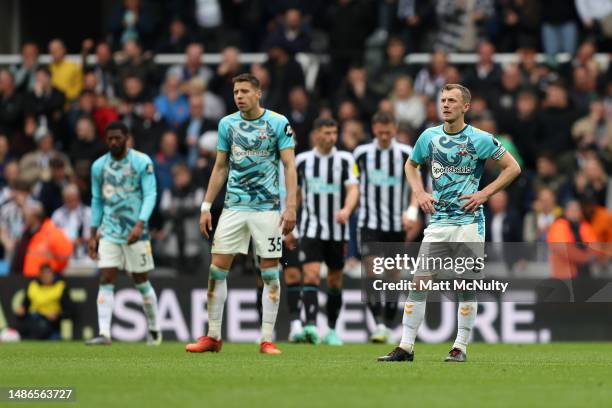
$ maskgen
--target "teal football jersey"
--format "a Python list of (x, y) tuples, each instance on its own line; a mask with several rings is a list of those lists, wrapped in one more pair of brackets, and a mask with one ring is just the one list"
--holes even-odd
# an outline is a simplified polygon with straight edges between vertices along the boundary
[(99, 227), (102, 238), (117, 243), (127, 243), (127, 236), (138, 220), (145, 221), (145, 226), (141, 240), (149, 240), (147, 225), (156, 203), (156, 182), (153, 165), (150, 157), (145, 154), (129, 148), (127, 156), (121, 160), (115, 161), (109, 152), (93, 162), (91, 174), (92, 188), (92, 227)]
[(279, 167), (280, 151), (289, 148), (295, 148), (293, 132), (288, 121), (284, 116), (267, 109), (258, 119), (250, 120), (244, 119), (239, 112), (234, 113), (225, 117), (219, 122), (217, 150), (228, 152), (229, 156), (229, 171), (225, 201), (225, 208), (237, 211), (267, 211), (280, 209), (279, 184)]
[(459, 196), (476, 193), (483, 173), (486, 160), (490, 158), (498, 160), (505, 154), (506, 150), (492, 135), (467, 124), (460, 132), (453, 134), (446, 133), (441, 125), (426, 129), (419, 137), (414, 147), (410, 160), (420, 165), (430, 160), (433, 191), (433, 196), (439, 201), (433, 205), (436, 211), (432, 216), (431, 223), (445, 225), (462, 225), (478, 223), (484, 234), (484, 216), (482, 206), (474, 213), (464, 211), (461, 206), (467, 200), (460, 200)]

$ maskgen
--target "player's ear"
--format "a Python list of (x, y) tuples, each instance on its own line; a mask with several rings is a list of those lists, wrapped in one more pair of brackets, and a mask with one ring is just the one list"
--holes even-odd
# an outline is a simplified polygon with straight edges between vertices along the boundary
[(468, 112), (471, 106), (472, 105), (468, 102), (469, 103), (464, 103), (463, 112), (464, 113)]

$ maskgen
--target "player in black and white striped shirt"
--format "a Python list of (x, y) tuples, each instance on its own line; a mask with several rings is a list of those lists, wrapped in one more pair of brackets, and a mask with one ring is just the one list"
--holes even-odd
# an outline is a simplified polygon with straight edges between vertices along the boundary
[[(372, 130), (375, 137), (374, 142), (356, 147), (354, 157), (360, 173), (360, 202), (359, 215), (360, 241), (362, 245), (368, 242), (405, 242), (408, 230), (415, 230), (418, 213), (417, 203), (413, 200), (409, 208), (410, 188), (404, 174), (404, 165), (412, 151), (412, 147), (395, 140), (397, 129), (393, 115), (386, 112), (377, 112), (372, 119)], [(372, 342), (386, 342), (397, 312), (397, 302), (385, 302), (384, 316), (381, 316), (381, 302), (370, 298), (368, 303), (378, 327), (371, 337)]]
[(318, 311), (318, 289), (320, 281), (320, 263), (325, 262), (328, 268), (327, 284), (328, 294), (326, 307), (329, 330), (323, 341), (327, 344), (334, 345), (342, 344), (335, 331), (335, 326), (342, 304), (341, 290), (345, 248), (349, 238), (348, 221), (359, 200), (357, 172), (353, 157), (349, 152), (340, 151), (335, 148), (338, 132), (338, 127), (334, 119), (320, 118), (314, 122), (314, 138), (315, 146), (312, 150), (299, 154), (296, 158), (296, 163), (301, 196), (300, 253), (304, 278), (303, 293), (303, 303), (306, 313), (305, 340), (315, 344), (320, 341), (316, 328), (316, 319)]

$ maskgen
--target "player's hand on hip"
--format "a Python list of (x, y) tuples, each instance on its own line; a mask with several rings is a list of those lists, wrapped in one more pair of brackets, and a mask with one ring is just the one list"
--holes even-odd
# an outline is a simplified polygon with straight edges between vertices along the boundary
[(88, 242), (88, 253), (89, 257), (93, 260), (97, 260), (98, 258), (98, 238), (96, 237), (91, 237)]
[(141, 237), (143, 232), (143, 228), (141, 223), (137, 222), (132, 229), (128, 235), (127, 240), (128, 245), (130, 245), (138, 241)]
[(293, 231), (296, 224), (296, 213), (295, 209), (287, 208), (283, 213), (280, 220), (280, 224), (282, 225), (282, 235), (286, 235)]
[(433, 204), (438, 202), (438, 200), (434, 198), (432, 194), (431, 194), (424, 191), (417, 194), (417, 199), (419, 206), (424, 213), (429, 214), (435, 214), (435, 209)]
[(475, 212), (483, 204), (488, 201), (488, 197), (485, 193), (481, 191), (477, 191), (476, 193), (465, 195), (459, 197), (460, 200), (468, 200), (463, 204), (462, 204), (461, 208), (468, 212)]
[(199, 224), (201, 233), (205, 238), (210, 239), (210, 231), (212, 231), (212, 216), (210, 211), (202, 211), (200, 215), (200, 220)]

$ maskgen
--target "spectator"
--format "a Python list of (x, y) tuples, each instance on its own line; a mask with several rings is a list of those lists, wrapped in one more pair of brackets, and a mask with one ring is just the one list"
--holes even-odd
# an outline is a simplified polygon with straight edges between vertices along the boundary
[(17, 158), (21, 158), (27, 153), (36, 149), (36, 144), (34, 138), (35, 132), (37, 128), (37, 123), (34, 115), (26, 113), (22, 126), (19, 130), (11, 139), (11, 151)]
[(76, 122), (76, 139), (73, 143), (70, 156), (73, 163), (79, 160), (84, 160), (90, 163), (90, 166), (99, 157), (106, 153), (106, 146), (98, 136), (96, 132), (96, 128), (93, 119), (89, 116), (83, 116)]
[(445, 71), (448, 65), (446, 54), (441, 51), (437, 51), (432, 54), (429, 66), (421, 69), (418, 73), (415, 80), (414, 89), (417, 94), (429, 98), (437, 98), (440, 90), (446, 83)]
[(202, 95), (192, 95), (189, 99), (189, 118), (179, 126), (177, 133), (181, 152), (187, 159), (187, 164), (190, 169), (194, 167), (199, 154), (198, 141), (200, 137), (205, 131), (217, 129), (217, 122), (204, 118), (204, 101)]
[(117, 71), (117, 66), (113, 58), (110, 44), (106, 42), (101, 42), (96, 45), (95, 50), (96, 61), (95, 64), (87, 64), (87, 58), (95, 43), (90, 39), (86, 39), (83, 43), (82, 52), (83, 66), (95, 76), (95, 88), (91, 90), (98, 94), (103, 94), (110, 99), (114, 99), (117, 95), (116, 89)]
[(521, 228), (520, 217), (513, 208), (508, 206), (508, 195), (506, 191), (502, 190), (492, 196), (488, 202), (487, 221), (487, 229), (486, 233), (487, 241), (496, 243), (509, 242), (520, 242), (522, 238), (522, 232)]
[(422, 52), (430, 50), (430, 39), (431, 29), (434, 25), (434, 19), (435, 3), (428, 0), (399, 0), (397, 10), (397, 24), (399, 32), (406, 44), (409, 52)]
[(213, 77), (213, 71), (203, 63), (204, 49), (202, 45), (198, 43), (192, 43), (187, 46), (185, 53), (186, 60), (184, 65), (173, 65), (168, 71), (166, 75), (166, 82), (172, 77), (177, 78), (181, 84), (184, 84), (182, 91), (186, 94), (186, 83), (194, 78), (198, 78), (203, 81), (206, 86)]
[(104, 131), (107, 125), (114, 121), (119, 120), (119, 114), (116, 108), (108, 103), (108, 99), (105, 94), (97, 94), (95, 100), (95, 109), (93, 115), (97, 130), (99, 135), (104, 135)]
[[(196, 0), (194, 7), (193, 14), (200, 39), (208, 47), (214, 47), (216, 51), (217, 42), (221, 40), (223, 21), (224, 16), (221, 9), (222, 3), (218, 0)], [(231, 6), (232, 10), (240, 4), (234, 3)]]
[(553, 55), (564, 52), (573, 55), (576, 50), (578, 38), (577, 16), (574, 1), (540, 0), (542, 5), (541, 12), (541, 30), (543, 49), (546, 54)]
[[(27, 112), (35, 115), (38, 121), (47, 125), (53, 133), (61, 136), (63, 133), (63, 114), (66, 103), (66, 99), (64, 93), (57, 88), (52, 82), (51, 72), (45, 67), (39, 67), (36, 72), (35, 79), (34, 90), (28, 93), (26, 97), (25, 104)], [(68, 145), (69, 141), (65, 137), (61, 140)]]
[(178, 139), (176, 133), (173, 131), (168, 131), (164, 133), (160, 142), (160, 147), (159, 151), (156, 155), (154, 160), (156, 168), (157, 184), (159, 190), (163, 191), (171, 188), (173, 183), (172, 172), (173, 166), (183, 162), (183, 158), (180, 154), (178, 148)]
[(143, 104), (149, 99), (149, 93), (145, 88), (143, 81), (138, 75), (130, 75), (124, 78), (123, 85), (122, 99), (119, 104), (119, 114), (123, 117), (128, 117), (134, 115), (138, 116), (142, 114)]
[(536, 174), (532, 182), (531, 191), (538, 191), (544, 188), (548, 188), (554, 191), (557, 201), (561, 203), (562, 205), (567, 202), (571, 194), (568, 177), (559, 173), (553, 154), (548, 152), (544, 152), (539, 155), (536, 160)]
[(612, 118), (606, 116), (605, 108), (601, 99), (595, 99), (590, 104), (589, 114), (575, 122), (572, 127), (571, 132), (576, 144), (581, 147), (595, 147), (605, 159), (612, 162)]
[(57, 273), (61, 273), (67, 264), (73, 250), (72, 243), (62, 230), (55, 226), (51, 220), (45, 216), (44, 210), (41, 204), (36, 202), (27, 205), (24, 209), (24, 220), (25, 226), (22, 237), (17, 244), (11, 268), (11, 273), (21, 275), (30, 278), (38, 277), (42, 265), (47, 264)]
[[(574, 279), (578, 277), (587, 277), (590, 273), (588, 267), (589, 262), (593, 259), (593, 254), (585, 244), (594, 243), (597, 239), (593, 230), (589, 223), (585, 221), (580, 204), (576, 201), (569, 201), (565, 207), (564, 215), (556, 220), (550, 227), (547, 237), (547, 241), (550, 245), (550, 263), (553, 277), (559, 279)], [(563, 243), (567, 245), (560, 245)]]
[(537, 193), (537, 197), (533, 203), (532, 210), (526, 214), (523, 223), (523, 241), (528, 242), (546, 242), (549, 228), (557, 218), (561, 216), (563, 212), (562, 208), (557, 205), (555, 193), (552, 189), (543, 186)]
[(397, 79), (402, 76), (410, 76), (411, 72), (410, 68), (404, 61), (406, 53), (406, 46), (400, 37), (389, 37), (385, 50), (385, 60), (381, 66), (375, 71), (373, 76), (369, 81), (373, 89), (380, 95), (388, 95), (391, 91)]
[(216, 72), (210, 83), (208, 88), (223, 99), (226, 111), (231, 111), (234, 109), (233, 88), (232, 78), (243, 72), (247, 72), (249, 70), (240, 63), (240, 51), (238, 48), (229, 46), (223, 49), (222, 54), (222, 61), (217, 68)]
[(91, 207), (82, 204), (78, 187), (74, 184), (67, 184), (62, 191), (63, 205), (52, 213), (52, 220), (55, 225), (62, 230), (65, 234), (72, 242), (74, 250), (72, 254), (72, 259), (85, 259), (87, 256), (87, 244), (90, 236), (91, 218)]
[(530, 169), (535, 169), (535, 162), (538, 151), (537, 140), (540, 135), (540, 122), (538, 118), (538, 97), (531, 91), (526, 90), (520, 92), (516, 100), (515, 109), (515, 115), (509, 116), (510, 122), (505, 124), (505, 129), (510, 133), (517, 148), (524, 160), (526, 166)]
[(318, 111), (303, 87), (294, 87), (289, 94), (289, 108), (286, 115), (293, 129), (296, 140), (296, 154), (309, 149), (309, 137), (314, 121), (318, 115)]
[(569, 151), (573, 146), (571, 133), (571, 129), (578, 116), (575, 110), (570, 106), (566, 89), (561, 84), (552, 84), (548, 87), (543, 104), (544, 108), (540, 114), (542, 127), (542, 133), (539, 139), (540, 145), (540, 149), (552, 149), (555, 154)]
[(52, 58), (52, 62), (49, 67), (51, 74), (52, 84), (65, 95), (67, 102), (73, 101), (80, 93), (82, 86), (82, 68), (77, 64), (66, 59), (66, 49), (62, 40), (58, 39), (53, 39), (49, 44), (49, 52)]
[(362, 63), (362, 56), (365, 43), (367, 37), (375, 29), (375, 20), (372, 5), (366, 2), (351, 0), (336, 0), (333, 4), (328, 7), (325, 24), (328, 29), (330, 55), (332, 70), (330, 84), (338, 84), (344, 76), (351, 65)]
[(464, 77), (465, 86), (469, 88), (473, 96), (478, 95), (483, 96), (490, 101), (490, 92), (500, 87), (502, 71), (500, 66), (492, 60), (495, 52), (495, 47), (490, 41), (483, 41), (478, 46), (478, 62), (474, 65), (470, 65), (465, 72)]
[(363, 123), (357, 120), (352, 119), (346, 121), (342, 124), (341, 137), (340, 136), (341, 149), (347, 151), (352, 152), (357, 146), (367, 142), (367, 136), (364, 127)]
[(271, 82), (266, 101), (266, 107), (276, 111), (283, 111), (288, 104), (288, 96), (290, 89), (299, 86), (304, 86), (305, 79), (301, 66), (289, 52), (285, 44), (280, 43), (276, 44), (271, 44), (268, 50), (268, 59), (264, 65), (270, 75)]
[(21, 178), (32, 186), (37, 180), (48, 181), (51, 177), (50, 162), (53, 157), (58, 158), (64, 162), (67, 174), (72, 174), (68, 158), (65, 154), (54, 149), (53, 144), (54, 141), (52, 133), (44, 127), (40, 127), (36, 130), (35, 139), (37, 145), (37, 149), (21, 158), (19, 165)]
[(26, 204), (33, 201), (30, 195), (30, 189), (28, 184), (16, 178), (19, 176), (18, 168), (15, 163), (10, 163), (5, 170), (5, 176), (9, 183), (2, 191), (2, 201), (0, 201), (0, 241), (4, 260), (10, 260), (12, 256), (16, 243), (22, 233), (23, 227), (23, 209)]
[(501, 52), (513, 52), (518, 48), (525, 46), (535, 47), (539, 44), (540, 30), (540, 13), (541, 5), (539, 1), (509, 0), (499, 0), (500, 12), (500, 24), (497, 42)]
[(22, 59), (21, 65), (14, 65), (11, 70), (14, 76), (16, 86), (20, 92), (24, 93), (29, 92), (34, 90), (35, 76), (37, 70), (39, 66), (38, 58), (39, 56), (39, 50), (37, 45), (31, 42), (27, 42), (23, 44), (21, 53)]
[(177, 17), (172, 20), (169, 26), (168, 33), (157, 48), (157, 53), (166, 54), (180, 54), (184, 53), (186, 48), (192, 41), (192, 39), (187, 30), (187, 26), (183, 20)]
[(80, 94), (77, 101), (66, 115), (66, 120), (69, 130), (71, 139), (76, 138), (76, 130), (77, 122), (81, 117), (86, 116), (91, 117), (94, 113), (96, 98), (96, 94), (92, 91), (87, 89), (83, 89)]
[(32, 190), (33, 196), (42, 204), (46, 214), (51, 214), (62, 205), (62, 200), (61, 196), (64, 186), (69, 183), (69, 179), (66, 173), (65, 164), (62, 160), (54, 156), (49, 162), (51, 177), (48, 181), (40, 181), (35, 184)]
[(311, 38), (311, 28), (309, 24), (303, 20), (301, 11), (297, 8), (288, 8), (285, 12), (281, 22), (274, 31), (270, 33), (266, 43), (269, 44), (278, 44), (282, 43), (286, 45), (289, 52), (293, 53), (306, 52), (310, 52)]
[(485, 39), (487, 35), (486, 30), (488, 22), (494, 17), (495, 12), (493, 0), (464, 1), (446, 0), (436, 0), (436, 10), (438, 29), (435, 45), (435, 49), (447, 52), (472, 52), (475, 50), (479, 40)]
[(132, 127), (132, 132), (136, 149), (152, 157), (155, 155), (159, 148), (160, 141), (164, 132), (169, 128), (166, 122), (156, 110), (155, 104), (151, 101), (143, 103), (142, 117), (136, 119)]
[(66, 282), (55, 273), (51, 266), (44, 264), (40, 268), (39, 276), (28, 283), (22, 303), (16, 310), (18, 321), (18, 330), (22, 338), (34, 340), (60, 340), (60, 323), (63, 318), (73, 316), (74, 306), (70, 298)]
[(584, 194), (589, 190), (594, 197), (598, 205), (607, 206), (611, 204), (607, 202), (609, 183), (608, 175), (606, 173), (601, 162), (597, 157), (592, 156), (584, 159), (583, 169), (577, 173), (576, 173), (574, 181), (574, 195), (578, 197)]
[(23, 120), (24, 110), (24, 102), (23, 97), (17, 90), (15, 84), (13, 75), (6, 69), (0, 69), (0, 123), (1, 131), (11, 136), (15, 134), (21, 126)]
[(579, 17), (589, 36), (596, 38), (598, 42), (604, 45), (609, 45), (609, 42), (612, 37), (612, 3), (606, 0), (576, 0), (575, 4)]
[(361, 66), (352, 66), (349, 70), (346, 79), (341, 86), (336, 97), (337, 101), (344, 101), (349, 100), (356, 106), (359, 117), (364, 120), (368, 120), (372, 117), (376, 110), (380, 96), (371, 88), (368, 82), (365, 67)]
[[(198, 78), (192, 78), (187, 84), (187, 96), (199, 95), (203, 97), (204, 107), (204, 118), (217, 121), (227, 114), (223, 100), (215, 94), (207, 89), (203, 81)], [(235, 111), (235, 105), (232, 105), (231, 111)]]
[(413, 93), (412, 82), (409, 76), (401, 76), (395, 81), (393, 92), (390, 97), (393, 103), (395, 120), (407, 122), (414, 128), (420, 128), (425, 119), (425, 107), (421, 98), (417, 96)]
[(598, 198), (593, 190), (587, 189), (579, 198), (583, 211), (585, 219), (591, 226), (598, 243), (612, 243), (612, 213), (605, 207), (598, 203)]
[(138, 76), (146, 88), (156, 86), (159, 84), (159, 80), (157, 70), (151, 55), (148, 53), (143, 53), (141, 45), (136, 41), (130, 40), (125, 43), (121, 54), (122, 60), (118, 65), (117, 72), (119, 83), (124, 83), (125, 78), (129, 76)]
[(123, 0), (122, 4), (117, 6), (113, 11), (109, 20), (109, 27), (113, 40), (113, 46), (115, 50), (119, 49), (129, 41), (137, 41), (143, 43), (146, 47), (150, 46), (153, 39), (153, 35), (155, 34), (156, 22), (151, 11), (147, 6), (146, 3), (139, 0)]
[(188, 119), (189, 115), (189, 103), (187, 97), (180, 91), (180, 77), (171, 75), (167, 77), (161, 94), (155, 98), (155, 105), (156, 109), (167, 122), (172, 129), (178, 129), (182, 123)]
[(589, 74), (589, 70), (583, 66), (576, 66), (573, 71), (573, 87), (570, 92), (571, 105), (581, 114), (586, 114), (589, 110), (590, 102), (597, 98), (597, 77)]
[(492, 107), (496, 117), (503, 123), (507, 123), (509, 115), (512, 115), (514, 107), (516, 103), (516, 99), (521, 89), (521, 76), (519, 68), (515, 63), (507, 66), (503, 69), (500, 87), (496, 92), (490, 93), (488, 103)]
[(200, 205), (204, 198), (204, 189), (193, 184), (189, 167), (179, 163), (172, 166), (172, 176), (173, 180), (172, 187), (163, 190), (160, 205), (160, 213), (164, 220), (164, 225), (158, 237), (159, 243), (159, 254), (169, 260), (171, 265), (182, 273), (193, 274), (202, 270), (203, 264), (202, 254), (204, 253), (200, 236), (199, 225)]

